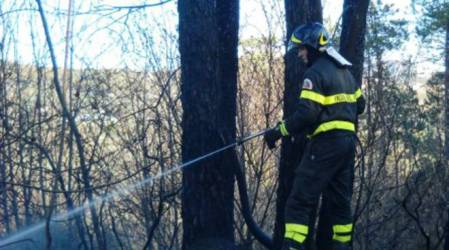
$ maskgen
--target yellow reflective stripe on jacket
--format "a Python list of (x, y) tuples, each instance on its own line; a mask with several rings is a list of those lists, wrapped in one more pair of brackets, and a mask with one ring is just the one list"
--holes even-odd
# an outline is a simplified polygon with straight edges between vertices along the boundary
[(285, 231), (284, 238), (293, 240), (297, 242), (302, 243), (304, 242), (307, 236), (308, 232), (308, 226), (306, 225), (298, 224), (288, 223), (286, 224), (285, 225)]
[(346, 130), (350, 131), (355, 132), (355, 127), (354, 123), (346, 121), (329, 121), (331, 122), (326, 122), (319, 125), (319, 127), (315, 130), (311, 136), (314, 136), (320, 133), (325, 132), (332, 130), (338, 129), (341, 130)]
[(353, 226), (352, 222), (351, 224), (341, 225), (334, 225), (333, 228), (334, 233), (348, 233), (352, 232)]
[(289, 134), (289, 133), (286, 127), (285, 122), (286, 121), (281, 121), (279, 125), (279, 129), (283, 137), (284, 136), (288, 136)]
[(345, 93), (337, 94), (329, 96), (325, 96), (319, 93), (313, 91), (307, 90), (302, 90), (301, 93), (300, 98), (303, 99), (307, 99), (318, 103), (322, 105), (331, 105), (339, 103), (355, 103), (357, 100), (362, 94), (361, 90), (359, 87), (354, 94), (347, 94)]
[(316, 92), (307, 90), (302, 90), (301, 92), (300, 99), (307, 99), (321, 104), (324, 105), (325, 100), (325, 96), (322, 95)]
[(338, 235), (334, 234), (333, 236), (333, 240), (338, 241), (344, 243), (346, 243), (350, 241), (351, 239), (351, 235)]

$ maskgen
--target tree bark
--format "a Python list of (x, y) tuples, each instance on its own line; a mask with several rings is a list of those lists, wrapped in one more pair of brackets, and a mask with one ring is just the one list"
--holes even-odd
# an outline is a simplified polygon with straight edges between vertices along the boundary
[[(298, 165), (301, 159), (306, 141), (306, 136), (303, 134), (295, 137), (283, 139), (281, 147), (281, 157), (279, 169), (279, 186), (277, 191), (276, 210), (276, 215), (274, 235), (274, 249), (281, 249), (284, 232), (284, 215), (285, 205), (293, 183), (295, 169)], [(289, 39), (293, 31), (297, 27), (308, 22), (318, 22), (322, 23), (322, 12), (321, 1), (297, 0), (285, 0), (287, 33)], [(297, 98), (301, 89), (301, 83), (306, 67), (299, 62), (296, 55), (288, 55), (285, 59), (285, 73), (284, 104), (283, 109), (284, 117), (287, 117), (296, 111)], [(313, 235), (313, 223), (310, 223), (311, 235)], [(312, 243), (309, 236), (307, 243), (310, 247)], [(313, 221), (315, 217), (315, 212), (311, 217)]]
[[(178, 2), (181, 64), (181, 101), (183, 106), (182, 135), (182, 161), (187, 161), (234, 141), (236, 136), (236, 99), (237, 77), (238, 0), (221, 1), (199, 0), (181, 0)], [(237, 164), (231, 150), (184, 170), (183, 177), (182, 209), (183, 225), (183, 249), (234, 249), (233, 223), (234, 211), (234, 169)]]
[(363, 71), (364, 51), (366, 26), (366, 20), (369, 3), (369, 0), (345, 0), (343, 7), (342, 30), (340, 40), (340, 53), (353, 64), (351, 71), (356, 81), (361, 84), (362, 81)]

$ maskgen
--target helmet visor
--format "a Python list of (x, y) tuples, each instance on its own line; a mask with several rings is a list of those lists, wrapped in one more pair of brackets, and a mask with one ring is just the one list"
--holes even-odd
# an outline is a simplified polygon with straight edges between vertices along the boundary
[(287, 53), (289, 53), (296, 50), (302, 46), (303, 46), (303, 44), (301, 40), (293, 34), (292, 34), (287, 47)]

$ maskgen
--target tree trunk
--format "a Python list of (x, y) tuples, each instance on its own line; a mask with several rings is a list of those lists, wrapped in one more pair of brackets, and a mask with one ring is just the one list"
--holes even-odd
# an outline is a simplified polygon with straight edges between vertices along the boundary
[[(91, 180), (90, 171), (87, 165), (84, 153), (84, 147), (82, 138), (77, 126), (75, 119), (71, 114), (67, 107), (66, 101), (63, 95), (60, 82), (59, 80), (58, 69), (55, 55), (45, 14), (40, 0), (36, 0), (42, 22), (47, 43), (50, 53), (53, 69), (53, 81), (58, 99), (61, 105), (63, 115), (68, 121), (71, 134), (75, 140), (78, 152), (82, 179), (86, 192), (86, 196), (89, 202), (92, 203), (94, 198), (91, 186)], [(106, 249), (106, 241), (103, 239), (100, 228), (98, 215), (95, 206), (90, 206), (91, 218), (97, 243), (99, 249)]]
[[(445, 53), (445, 75), (444, 79), (445, 95), (445, 142), (444, 148), (445, 152), (445, 163), (448, 164), (449, 162), (449, 18), (446, 22), (446, 30)], [(444, 248), (445, 250), (449, 250), (449, 208), (447, 211), (447, 218), (445, 236), (445, 244)]]
[[(180, 41), (182, 94), (181, 99), (183, 107), (182, 134), (182, 160), (185, 162), (209, 152), (235, 140), (236, 130), (237, 43), (238, 39), (238, 0), (221, 1), (199, 0), (180, 0), (178, 4)], [(231, 150), (183, 170), (182, 212), (183, 222), (183, 249), (234, 249), (233, 223), (234, 199), (234, 181), (233, 170), (237, 163), (232, 155)]]
[[(8, 132), (7, 122), (6, 117), (7, 113), (6, 88), (6, 63), (2, 60), (1, 64), (0, 85), (0, 115), (1, 125), (0, 130), (1, 134), (0, 143), (0, 192), (1, 196), (2, 216), (2, 221), (4, 222), (5, 232), (8, 235), (10, 231), (10, 222), (8, 205), (7, 184), (6, 186), (7, 178), (7, 171), (6, 173), (7, 166), (6, 147), (5, 149), (6, 140), (6, 136)], [(0, 50), (1, 52), (1, 45)]]
[(6, 180), (7, 176), (6, 171), (7, 164), (6, 166), (6, 161), (5, 154), (6, 156), (4, 145), (3, 147), (3, 142), (0, 142), (0, 190), (1, 198), (2, 216), (2, 220), (4, 225), (4, 229), (6, 234), (9, 234), (10, 230), (9, 212), (8, 207), (8, 199), (7, 192)]
[[(11, 208), (9, 213), (14, 217), (15, 227), (16, 231), (20, 226), (20, 221), (18, 207), (18, 197), (17, 199), (18, 194), (16, 189), (15, 188), (11, 188)], [(16, 177), (14, 169), (14, 161), (13, 148), (12, 143), (9, 143), (6, 149), (6, 155), (5, 160), (9, 163), (9, 167), (8, 180), (12, 183), (16, 182)], [(9, 117), (8, 110), (6, 110), (4, 120), (5, 118), (5, 126), (7, 129), (7, 134), (11, 134), (11, 127), (9, 123)]]
[(366, 20), (369, 3), (369, 0), (345, 0), (343, 8), (342, 29), (340, 41), (340, 53), (353, 64), (351, 71), (356, 81), (361, 85), (363, 72), (364, 50), (366, 26)]
[[(305, 135), (300, 135), (291, 140), (291, 138), (283, 139), (281, 149), (281, 157), (279, 169), (279, 186), (277, 191), (276, 210), (276, 215), (274, 235), (274, 249), (280, 249), (282, 243), (284, 231), (284, 213), (286, 201), (292, 187), (294, 176), (294, 171), (301, 159), (306, 141)], [(285, 0), (287, 33), (289, 39), (293, 31), (297, 27), (308, 22), (318, 22), (322, 23), (322, 12), (321, 1), (295, 0)], [(285, 76), (284, 101), (283, 111), (285, 117), (287, 117), (296, 111), (297, 98), (301, 89), (301, 82), (306, 69), (304, 65), (300, 64), (295, 55), (288, 55), (285, 59)], [(313, 223), (310, 223), (311, 235), (313, 235)], [(306, 244), (311, 245), (310, 236)], [(313, 222), (315, 216), (315, 212), (311, 217)]]

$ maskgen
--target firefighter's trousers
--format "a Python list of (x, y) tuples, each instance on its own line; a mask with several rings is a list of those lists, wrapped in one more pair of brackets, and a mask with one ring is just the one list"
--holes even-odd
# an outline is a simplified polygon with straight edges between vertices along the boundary
[(354, 165), (356, 138), (352, 132), (340, 131), (335, 131), (318, 135), (310, 140), (306, 147), (304, 155), (295, 173), (295, 178), (292, 191), (287, 201), (285, 215), (285, 239), (302, 244), (308, 236), (309, 229), (308, 227), (310, 216), (312, 209), (316, 209), (316, 203), (322, 193), (328, 198), (333, 234), (333, 240), (338, 244), (350, 244), (353, 227), (352, 223), (351, 204), (354, 174)]

